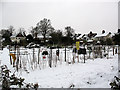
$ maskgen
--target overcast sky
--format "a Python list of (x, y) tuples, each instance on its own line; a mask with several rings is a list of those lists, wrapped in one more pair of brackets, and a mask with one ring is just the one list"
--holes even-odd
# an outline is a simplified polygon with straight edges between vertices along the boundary
[(105, 32), (109, 32), (110, 31), (114, 33), (117, 32), (118, 26), (118, 0), (96, 0), (98, 1), (92, 0), (88, 0), (90, 1), (84, 0), (86, 1), (80, 0), (41, 0), (39, 1), (35, 0), (30, 2), (30, 0), (17, 0), (17, 2), (14, 0), (7, 0), (3, 1), (3, 0), (0, 3), (0, 14), (1, 12), (0, 19), (0, 24), (1, 22), (0, 28), (6, 28), (11, 25), (13, 25), (16, 29), (16, 30), (21, 27), (25, 28), (25, 29), (28, 33), (28, 29), (32, 26), (36, 26), (37, 23), (44, 18), (50, 19), (53, 27), (56, 29), (60, 29), (64, 30), (64, 27), (69, 26), (70, 26), (75, 29), (75, 31), (84, 34), (82, 33), (87, 33), (90, 31), (101, 33), (101, 32), (103, 29), (107, 31)]

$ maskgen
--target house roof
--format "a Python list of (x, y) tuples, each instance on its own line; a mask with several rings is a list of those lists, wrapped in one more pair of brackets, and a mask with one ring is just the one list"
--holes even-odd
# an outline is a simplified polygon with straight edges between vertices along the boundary
[(75, 38), (78, 39), (82, 38), (82, 35), (80, 35)]
[(93, 40), (89, 40), (86, 42), (93, 42)]
[(39, 38), (43, 38), (43, 36), (41, 35), (36, 36)]
[(11, 38), (15, 38), (17, 36), (12, 35)]
[(105, 33), (103, 34), (99, 34), (95, 36), (96, 38), (99, 37), (104, 37), (108, 35), (110, 33)]
[(3, 28), (0, 30), (8, 30), (8, 28)]
[(88, 34), (88, 37), (94, 37), (98, 34), (96, 33), (92, 33), (92, 32)]
[(15, 36), (18, 37), (24, 37), (22, 33), (19, 33)]

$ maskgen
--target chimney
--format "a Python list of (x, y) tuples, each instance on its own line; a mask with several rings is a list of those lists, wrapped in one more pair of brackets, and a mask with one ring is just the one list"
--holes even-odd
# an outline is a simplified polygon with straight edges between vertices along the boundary
[(120, 29), (118, 29), (118, 33), (120, 33)]
[(105, 32), (105, 30), (102, 30), (102, 34), (106, 33)]

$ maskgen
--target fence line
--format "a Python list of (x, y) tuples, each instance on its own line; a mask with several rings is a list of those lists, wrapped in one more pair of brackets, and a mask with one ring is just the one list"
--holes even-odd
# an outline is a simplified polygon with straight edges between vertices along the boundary
[[(31, 49), (26, 49), (22, 48), (22, 50), (20, 47), (20, 52), (19, 56), (20, 55), (19, 59), (21, 59), (18, 61), (21, 61), (21, 65), (24, 70), (30, 69), (31, 68), (33, 70), (39, 67), (41, 69), (43, 69), (47, 67), (51, 67), (55, 67), (64, 63), (68, 64), (77, 63), (77, 62), (79, 63), (83, 62), (84, 58), (86, 60), (92, 59), (93, 60), (97, 58), (103, 58), (107, 57), (109, 60), (110, 55), (109, 57), (109, 52), (113, 51), (113, 55), (118, 52), (116, 51), (117, 47), (118, 46), (114, 46), (112, 45), (113, 46), (99, 45), (93, 45), (92, 47), (88, 45), (86, 46), (85, 46), (87, 54), (85, 56), (81, 54), (79, 56), (76, 52), (74, 55), (73, 50), (73, 48), (66, 48), (66, 63), (65, 60), (65, 49), (63, 48), (55, 49), (41, 48), (35, 49), (37, 48)], [(46, 50), (48, 51), (48, 55), (42, 55), (43, 51), (44, 51)], [(56, 54), (56, 50), (59, 50), (59, 55)], [(15, 52), (16, 55), (19, 55), (17, 54), (19, 53)], [(10, 51), (10, 53), (13, 53), (13, 51)], [(52, 54), (51, 52), (50, 50), (52, 50)], [(19, 67), (20, 69), (20, 64)], [(50, 65), (51, 63), (51, 66)]]

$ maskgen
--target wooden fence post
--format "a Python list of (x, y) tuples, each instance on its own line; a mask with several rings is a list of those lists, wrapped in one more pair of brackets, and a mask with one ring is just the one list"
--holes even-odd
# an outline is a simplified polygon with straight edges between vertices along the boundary
[(113, 57), (114, 55), (114, 44), (113, 46)]
[(107, 49), (108, 54), (107, 59), (109, 59), (109, 45), (108, 47), (108, 51)]
[(39, 61), (40, 53), (40, 49), (39, 47), (38, 54), (38, 65), (39, 63), (40, 59)]
[(66, 61), (66, 45), (65, 47), (65, 63)]
[(52, 67), (52, 48), (50, 48), (50, 54), (49, 65), (51, 69)]
[(120, 44), (118, 47), (118, 76), (120, 79)]
[(18, 46), (16, 50), (17, 50), (16, 56), (17, 54), (17, 59), (16, 66), (17, 72), (18, 70), (19, 61), (19, 57), (20, 51)]
[[(85, 62), (85, 53), (84, 55), (84, 64)], [(85, 50), (85, 46), (84, 44), (84, 48)]]
[[(12, 61), (11, 56), (10, 54), (10, 63), (12, 66)], [(9, 47), (9, 55), (10, 53), (10, 45)]]
[(34, 55), (34, 46), (33, 48), (33, 62), (35, 62), (35, 61), (34, 58), (35, 60)]

